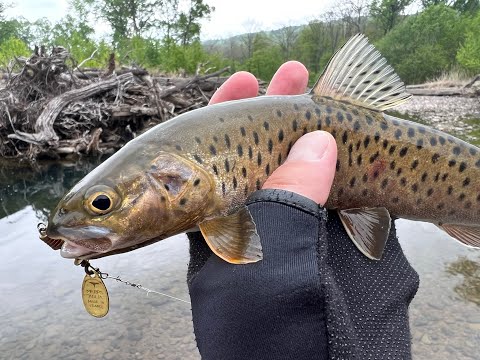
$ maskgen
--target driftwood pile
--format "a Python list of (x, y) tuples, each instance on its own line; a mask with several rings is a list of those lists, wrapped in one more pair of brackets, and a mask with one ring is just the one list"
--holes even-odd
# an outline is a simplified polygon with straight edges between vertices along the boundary
[(113, 152), (140, 133), (153, 126), (184, 112), (207, 105), (212, 93), (227, 79), (219, 76), (230, 70), (226, 68), (200, 76), (200, 69), (192, 78), (182, 78), (153, 76), (143, 69), (135, 68), (125, 68), (115, 71), (115, 58), (111, 56), (107, 70), (81, 70), (81, 64), (77, 65), (63, 47), (56, 47), (48, 55), (43, 47), (36, 50), (30, 58), (17, 58), (6, 77), (5, 87), (0, 90), (0, 157), (28, 159), (52, 159)]

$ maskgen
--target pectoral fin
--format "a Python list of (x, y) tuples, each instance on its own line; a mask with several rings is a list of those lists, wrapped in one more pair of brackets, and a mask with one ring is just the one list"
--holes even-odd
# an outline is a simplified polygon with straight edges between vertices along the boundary
[(391, 223), (391, 219), (388, 210), (382, 206), (378, 208), (363, 208), (339, 210), (339, 216), (349, 236), (359, 250), (366, 256), (371, 259), (380, 260), (389, 234)]
[(469, 225), (449, 224), (443, 224), (438, 226), (451, 236), (465, 245), (476, 248), (480, 248), (480, 226)]
[(256, 230), (255, 224), (247, 208), (248, 207), (244, 207), (237, 212), (229, 216), (217, 218), (203, 222), (198, 226), (211, 250), (218, 256), (229, 263), (238, 264), (243, 264), (256, 262), (262, 259), (263, 255), (259, 236)]

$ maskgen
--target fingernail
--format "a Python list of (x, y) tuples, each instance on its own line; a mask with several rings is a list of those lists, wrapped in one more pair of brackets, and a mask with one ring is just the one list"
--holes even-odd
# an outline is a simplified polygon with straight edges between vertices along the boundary
[(327, 132), (323, 131), (314, 131), (303, 136), (294, 144), (285, 162), (292, 161), (317, 161), (323, 158), (326, 153), (328, 147), (331, 140), (331, 136)]

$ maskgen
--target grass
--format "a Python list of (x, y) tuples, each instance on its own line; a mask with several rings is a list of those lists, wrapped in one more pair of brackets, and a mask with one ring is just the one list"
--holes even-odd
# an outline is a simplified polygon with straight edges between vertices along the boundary
[(466, 136), (471, 144), (478, 146), (480, 146), (480, 118), (477, 119), (475, 118), (471, 119), (468, 119), (464, 120), (464, 122), (473, 126), (473, 130), (467, 133)]
[(472, 78), (472, 74), (465, 70), (457, 67), (456, 67), (444, 72), (438, 76), (426, 82), (424, 86), (428, 88), (437, 88), (460, 87), (464, 87)]

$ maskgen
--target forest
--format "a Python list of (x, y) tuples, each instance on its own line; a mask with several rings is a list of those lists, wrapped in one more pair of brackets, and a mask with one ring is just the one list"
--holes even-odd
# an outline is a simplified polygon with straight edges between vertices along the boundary
[[(54, 23), (45, 18), (31, 22), (22, 17), (11, 18), (6, 15), (6, 10), (13, 5), (0, 0), (0, 70), (12, 72), (16, 64), (15, 57), (29, 56), (36, 46), (63, 46), (72, 56), (73, 60), (87, 68), (106, 68), (111, 53), (119, 64), (139, 67), (155, 72), (186, 74), (213, 71), (229, 66), (231, 71), (248, 70), (261, 79), (268, 81), (282, 62), (294, 59), (303, 62), (310, 70), (312, 82), (316, 79), (331, 56), (354, 33), (365, 33), (386, 57), (407, 84), (421, 83), (449, 73), (467, 77), (480, 73), (480, 0), (411, 0), (339, 0), (322, 14), (317, 14), (300, 26), (286, 26), (273, 31), (261, 31), (261, 25), (254, 20), (244, 22), (245, 34), (219, 40), (201, 41), (201, 24), (216, 10), (204, 0), (69, 0), (69, 12), (61, 20)], [(109, 27), (108, 33), (100, 37), (96, 32), (96, 24), (100, 21)]]

